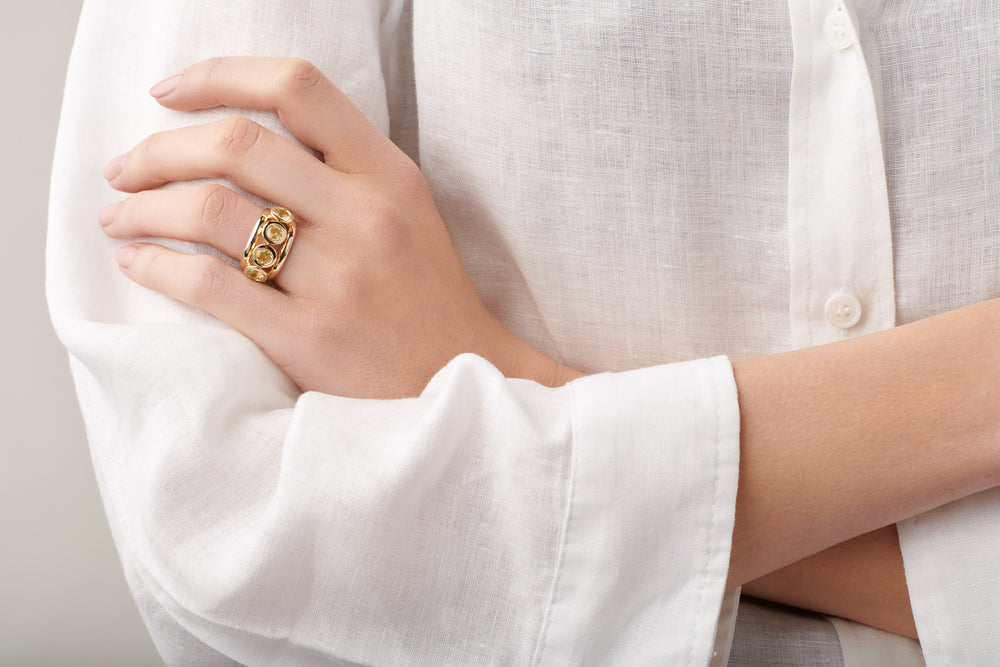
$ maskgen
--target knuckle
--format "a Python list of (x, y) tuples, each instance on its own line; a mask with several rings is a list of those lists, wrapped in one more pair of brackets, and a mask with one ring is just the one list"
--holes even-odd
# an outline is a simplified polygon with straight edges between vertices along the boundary
[(140, 191), (123, 200), (112, 223), (105, 231), (114, 237), (128, 238), (146, 235), (155, 235), (158, 220), (157, 209), (148, 191)]
[(197, 306), (225, 300), (231, 285), (223, 264), (211, 256), (201, 255), (192, 259), (192, 266), (189, 274), (190, 278), (181, 299), (190, 304)]
[(201, 213), (201, 221), (204, 226), (218, 227), (223, 226), (230, 217), (233, 206), (233, 192), (226, 187), (218, 184), (209, 184), (201, 187), (200, 196), (202, 200)]
[(410, 229), (405, 216), (395, 202), (383, 196), (375, 194), (364, 197), (360, 205), (362, 213), (361, 219), (365, 222), (361, 227), (368, 245), (379, 255), (386, 257), (394, 257), (407, 252), (410, 244)]
[(427, 188), (423, 173), (413, 160), (400, 150), (397, 157), (397, 175), (403, 182), (403, 186)]
[(398, 184), (399, 189), (411, 195), (418, 195), (422, 196), (430, 192), (423, 173), (410, 157), (400, 151), (396, 156), (395, 165), (395, 169), (393, 173), (394, 182)]
[(242, 117), (232, 117), (219, 122), (219, 132), (218, 149), (223, 156), (232, 160), (239, 160), (246, 157), (255, 150), (263, 135), (263, 128), (252, 120)]
[(137, 193), (123, 200), (118, 210), (112, 227), (117, 227), (121, 229), (129, 229), (135, 226), (137, 215), (136, 207), (140, 206), (145, 193)]
[(205, 69), (205, 79), (210, 82), (214, 81), (220, 73), (220, 67), (225, 63), (225, 58), (217, 56), (209, 58), (202, 63)]
[(162, 262), (162, 254), (158, 249), (151, 247), (146, 247), (140, 246), (140, 249), (136, 256), (136, 260), (133, 262), (139, 269), (141, 273), (147, 276), (156, 276), (161, 270), (160, 265)]
[(309, 94), (322, 89), (327, 79), (320, 69), (310, 61), (299, 58), (292, 58), (283, 63), (279, 70), (279, 84), (283, 92), (294, 95), (302, 95)]
[(154, 157), (160, 152), (160, 147), (163, 140), (163, 132), (156, 132), (143, 139), (137, 147), (130, 152), (128, 161), (132, 163), (130, 166), (134, 166), (137, 161), (144, 161)]

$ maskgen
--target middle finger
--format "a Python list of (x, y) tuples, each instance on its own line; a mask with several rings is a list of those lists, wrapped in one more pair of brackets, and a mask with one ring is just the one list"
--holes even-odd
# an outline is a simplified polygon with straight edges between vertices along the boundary
[(250, 120), (237, 117), (211, 123), (157, 133), (144, 140), (118, 162), (113, 161), (105, 172), (112, 187), (125, 192), (135, 192), (155, 188), (170, 182), (210, 178), (226, 178), (243, 189), (275, 203), (289, 207), (306, 220), (313, 221), (321, 218), (330, 198), (338, 199), (344, 185), (343, 176), (288, 140)]

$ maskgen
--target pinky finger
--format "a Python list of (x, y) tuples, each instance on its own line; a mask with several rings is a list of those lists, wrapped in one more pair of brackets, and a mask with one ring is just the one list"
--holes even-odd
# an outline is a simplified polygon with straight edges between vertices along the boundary
[[(287, 324), (286, 315), (291, 307), (291, 299), (277, 290), (252, 282), (237, 269), (215, 257), (207, 255), (192, 255), (173, 251), (155, 244), (137, 243), (124, 246), (117, 251), (115, 257), (122, 272), (137, 284), (209, 313), (243, 333), (270, 355), (272, 350), (281, 349), (279, 338)], [(282, 360), (273, 359), (281, 365)]]

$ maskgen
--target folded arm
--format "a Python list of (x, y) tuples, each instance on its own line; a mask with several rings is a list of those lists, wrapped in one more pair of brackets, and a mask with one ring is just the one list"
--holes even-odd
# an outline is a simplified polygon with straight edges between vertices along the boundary
[[(574, 392), (592, 400), (573, 403), (573, 387), (549, 392), (501, 379), (466, 359), (449, 367), (421, 400), (371, 404), (312, 393), (304, 395), (250, 343), (220, 324), (128, 284), (110, 269), (111, 245), (82, 230), (109, 194), (97, 184), (94, 162), (164, 123), (179, 125), (178, 116), (127, 101), (136, 91), (109, 83), (164, 75), (162, 53), (182, 53), (181, 48), (134, 48), (128, 63), (109, 57), (100, 12), (113, 13), (115, 3), (91, 3), (79, 57), (67, 90), (68, 114), (57, 159), (49, 278), (54, 319), (72, 355), (102, 488), (127, 570), (156, 600), (155, 624), (171, 618), (188, 632), (243, 660), (285, 649), (312, 656), (319, 646), (340, 657), (391, 656), (393, 648), (412, 647), (404, 614), (432, 613), (439, 631), (454, 627), (448, 580), (489, 589), (491, 619), (477, 617), (476, 636), (450, 637), (472, 650), (489, 636), (497, 647), (539, 636), (533, 615), (525, 627), (515, 627), (525, 608), (565, 610), (566, 577), (554, 591), (549, 564), (574, 562), (575, 583), (598, 581), (579, 565), (588, 548), (569, 538), (569, 557), (559, 561), (559, 523), (545, 517), (570, 517), (566, 497), (541, 480), (566, 481), (569, 450), (590, 454), (609, 447), (606, 456), (578, 461), (577, 482), (599, 468), (609, 480), (606, 495), (579, 492), (574, 509), (590, 503), (589, 525), (572, 512), (573, 539), (587, 524), (603, 539), (606, 554), (648, 552), (668, 565), (615, 571), (610, 558), (593, 571), (608, 575), (607, 587), (586, 597), (586, 603), (634, 597), (629, 609), (656, 609), (647, 581), (630, 581), (630, 572), (652, 573), (684, 610), (713, 602), (685, 592), (681, 564), (667, 563), (677, 548), (710, 562), (688, 577), (702, 577), (724, 552), (721, 581), (730, 560), (728, 541), (705, 539), (710, 548), (690, 550), (684, 525), (671, 525), (678, 516), (690, 517), (692, 498), (714, 510), (691, 525), (726, 534), (728, 441), (735, 434), (725, 373), (709, 362), (581, 381)], [(844, 503), (835, 481), (851, 469), (823, 460), (831, 479), (816, 486), (796, 482), (823, 448), (816, 441), (802, 452), (805, 470), (783, 457), (802, 440), (802, 421), (792, 428), (778, 414), (777, 434), (758, 429), (759, 440), (745, 436), (743, 486), (729, 581), (744, 581), (909, 512), (979, 485), (958, 469), (929, 499), (896, 488), (880, 499), (893, 507), (853, 516), (855, 499)], [(738, 366), (745, 432), (754, 433), (752, 399), (757, 395), (765, 412), (781, 392), (822, 386), (824, 358), (802, 355), (776, 365)], [(481, 347), (472, 348), (509, 374), (557, 385), (573, 376), (515, 344), (524, 354), (497, 357)], [(442, 541), (427, 528), (463, 519), (476, 506), (511, 532), (493, 544), (479, 532)], [(656, 539), (613, 514), (596, 530), (597, 509), (637, 502), (640, 488), (670, 516), (657, 526), (654, 512), (620, 515), (653, 517)], [(386, 122), (376, 85), (351, 71), (355, 98), (369, 103), (365, 113)], [(424, 383), (446, 356), (483, 341), (473, 335), (409, 377), (403, 396)], [(153, 14), (148, 31), (122, 31), (175, 41), (188, 27)], [(806, 518), (769, 514), (769, 508), (804, 499)], [(377, 646), (364, 640), (370, 626), (400, 630)], [(949, 403), (914, 401), (908, 411), (924, 418)], [(693, 472), (716, 466), (689, 489), (677, 471), (682, 463)], [(591, 426), (603, 415), (601, 428), (570, 433), (569, 405), (576, 405), (576, 420)], [(220, 4), (192, 3), (225, 21), (241, 20)], [(198, 219), (169, 204), (160, 224)], [(200, 287), (229, 285), (211, 280), (192, 285), (186, 295), (207, 305)], [(352, 613), (333, 633), (329, 627), (338, 604)], [(290, 138), (264, 111), (246, 113)], [(308, 389), (312, 366), (288, 373)], [(256, 341), (273, 353), (290, 338), (262, 339)], [(282, 52), (286, 44), (276, 39), (252, 48)], [(655, 492), (666, 478), (678, 484), (674, 495)], [(218, 119), (233, 112), (204, 109), (201, 119)], [(349, 565), (368, 562), (371, 582)], [(850, 359), (864, 372), (864, 355), (856, 347)], [(557, 621), (549, 640), (567, 639)], [(343, 18), (344, 25), (364, 24), (368, 16)], [(636, 451), (649, 458), (626, 470)], [(529, 532), (510, 517), (532, 518)], [(658, 627), (644, 615), (637, 631)], [(819, 531), (805, 538), (791, 526)], [(441, 593), (428, 608), (426, 590)], [(462, 542), (463, 550), (430, 548)], [(579, 623), (582, 638), (598, 636)], [(231, 31), (259, 34), (256, 25)], [(346, 51), (337, 63), (357, 62)], [(714, 497), (701, 487), (719, 484)], [(209, 55), (203, 43), (189, 51)], [(911, 453), (889, 446), (907, 461)], [(789, 374), (803, 382), (784, 385)], [(328, 54), (325, 42), (312, 51)], [(427, 355), (402, 356), (427, 362)]]
[[(160, 199), (141, 191), (173, 180), (222, 175), (279, 200), (283, 188), (312, 222), (312, 235), (298, 242), (299, 273), (285, 274), (282, 286), (291, 303), (270, 306), (270, 311), (301, 313), (275, 323), (242, 318), (246, 304), (281, 298), (219, 263), (209, 270), (185, 256), (152, 245), (138, 245), (122, 268), (131, 279), (220, 316), (258, 342), (301, 387), (357, 396), (384, 397), (415, 395), (449, 358), (471, 351), (492, 360), (505, 374), (557, 385), (580, 376), (511, 336), (483, 307), (470, 285), (424, 185), (405, 156), (393, 147), (309, 63), (245, 59), (211, 61), (192, 66), (159, 102), (185, 110), (228, 104), (276, 111), (299, 138), (327, 156), (325, 165), (252, 124), (228, 122), (220, 127), (200, 126), (157, 136), (140, 144), (109, 176), (115, 188), (138, 193), (106, 228), (115, 236), (170, 235)], [(989, 416), (997, 395), (998, 377), (982, 370), (998, 320), (996, 303), (984, 303), (889, 331), (839, 343), (737, 363), (735, 373), (741, 411), (740, 474), (729, 584), (742, 584), (832, 546), (1000, 483), (1000, 445)], [(214, 241), (219, 221), (206, 220), (186, 231), (185, 239), (210, 241), (232, 255), (242, 240)], [(335, 272), (306, 275), (308, 261)], [(282, 186), (280, 164), (298, 177)], [(332, 197), (348, 206), (328, 207), (323, 197)], [(296, 346), (279, 345), (275, 339), (298, 341)], [(343, 214), (355, 209), (350, 226)], [(367, 353), (375, 340), (379, 355)], [(220, 210), (238, 211), (237, 203)]]

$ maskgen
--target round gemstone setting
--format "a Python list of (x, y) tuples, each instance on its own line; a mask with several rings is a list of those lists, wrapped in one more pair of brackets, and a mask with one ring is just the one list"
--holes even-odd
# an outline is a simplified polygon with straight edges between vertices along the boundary
[(273, 222), (266, 225), (263, 234), (267, 241), (274, 244), (280, 244), (284, 242), (288, 236), (287, 229), (280, 223)]
[(260, 267), (265, 268), (272, 266), (275, 262), (277, 258), (275, 251), (269, 246), (265, 245), (261, 245), (254, 248), (251, 256), (255, 264)]
[(246, 275), (252, 280), (259, 282), (264, 282), (267, 278), (267, 273), (259, 268), (252, 266), (247, 266), (244, 270), (245, 275)]

